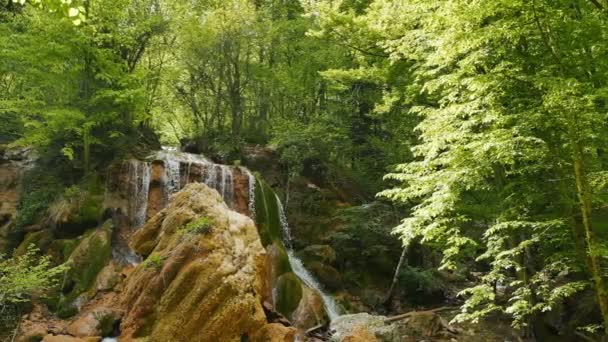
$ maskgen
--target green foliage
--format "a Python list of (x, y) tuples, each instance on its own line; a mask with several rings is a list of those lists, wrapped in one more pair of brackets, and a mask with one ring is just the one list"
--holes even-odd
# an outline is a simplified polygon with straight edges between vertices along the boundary
[(207, 217), (201, 217), (191, 221), (187, 224), (179, 229), (178, 232), (182, 234), (208, 234), (212, 232), (213, 226), (213, 222), (211, 218)]
[(437, 300), (443, 298), (443, 292), (445, 288), (446, 281), (442, 278), (436, 270), (430, 269), (422, 269), (418, 267), (407, 267), (399, 274), (399, 285), (405, 292), (406, 297), (410, 303), (421, 305), (427, 304)]
[(34, 245), (30, 245), (25, 253), (14, 258), (10, 258), (0, 257), (0, 307), (22, 303), (30, 300), (34, 297), (39, 297), (43, 296), (51, 289), (59, 284), (60, 278), (68, 269), (66, 265), (53, 266), (49, 256), (38, 256), (39, 251)]
[[(425, 243), (439, 247), (443, 253), (443, 269), (453, 269), (478, 263), (489, 268), (481, 283), (462, 293), (467, 299), (459, 319), (476, 320), (498, 310), (511, 316), (515, 326), (525, 327), (564, 298), (581, 290), (585, 285), (577, 280), (584, 273), (593, 282), (606, 323), (608, 315), (606, 286), (597, 256), (590, 254), (591, 264), (586, 264), (587, 253), (603, 243), (595, 239), (591, 213), (606, 205), (599, 175), (606, 169), (606, 159), (602, 152), (607, 147), (605, 105), (608, 48), (602, 41), (608, 18), (590, 1), (558, 2), (539, 1), (523, 2), (504, 0), (471, 4), (460, 1), (437, 2), (421, 0), (395, 2), (378, 0), (370, 3), (365, 11), (352, 12), (338, 5), (323, 1), (313, 6), (319, 14), (320, 27), (316, 34), (324, 36), (346, 36), (349, 45), (357, 47), (368, 46), (367, 54), (384, 55), (394, 65), (409, 66), (411, 85), (402, 87), (404, 103), (410, 103), (409, 113), (420, 119), (415, 131), (417, 144), (412, 150), (412, 157), (386, 177), (399, 185), (381, 195), (411, 206), (412, 210), (395, 231), (407, 244), (419, 238)], [(493, 287), (495, 283), (509, 284), (508, 301), (498, 301)], [(325, 75), (335, 79), (355, 79), (360, 73), (333, 72)], [(382, 73), (368, 73), (366, 79), (382, 78)], [(384, 101), (389, 104), (395, 93), (384, 95)]]
[(149, 255), (142, 265), (146, 268), (150, 268), (158, 270), (160, 270), (164, 264), (165, 259), (162, 255), (154, 253), (150, 254), (152, 255)]
[[(87, 172), (115, 156), (116, 151), (132, 149), (141, 130), (138, 126), (145, 118), (145, 110), (148, 92), (145, 70), (135, 70), (150, 38), (162, 30), (162, 20), (159, 13), (153, 13), (151, 3), (135, 1), (117, 3), (85, 2), (86, 10), (77, 2), (41, 1), (31, 1), (50, 10), (44, 12), (28, 6), (22, 9), (22, 13), (0, 23), (0, 44), (3, 48), (0, 54), (0, 115), (4, 117), (19, 116), (23, 127), (10, 129), (14, 136), (19, 135), (17, 143), (36, 147), (47, 158), (66, 162), (74, 168)], [(80, 26), (75, 26), (74, 21), (82, 22), (86, 11), (86, 22)], [(66, 17), (57, 16), (52, 12), (65, 11)]]
[(24, 174), (24, 178), (23, 187), (21, 191), (22, 194), (19, 200), (18, 209), (16, 219), (16, 229), (18, 230), (33, 223), (45, 213), (53, 201), (57, 198), (61, 191), (62, 187), (62, 182), (50, 172), (47, 172), (41, 168), (36, 168)]

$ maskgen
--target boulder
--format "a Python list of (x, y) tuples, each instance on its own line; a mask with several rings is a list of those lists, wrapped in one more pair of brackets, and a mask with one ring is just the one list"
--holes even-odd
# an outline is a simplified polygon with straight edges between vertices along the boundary
[(94, 337), (80, 338), (67, 335), (51, 335), (49, 334), (42, 339), (42, 342), (97, 342), (101, 341), (101, 337)]
[(96, 310), (82, 315), (72, 322), (66, 329), (69, 334), (78, 337), (106, 336), (112, 332), (115, 322), (120, 318), (120, 314), (115, 311), (107, 309), (98, 309)]
[(403, 341), (403, 336), (400, 336), (397, 325), (385, 323), (386, 317), (382, 316), (376, 316), (365, 313), (345, 315), (339, 317), (331, 323), (330, 330), (333, 331), (333, 338), (337, 341), (358, 341), (365, 336), (373, 336), (377, 341), (386, 342), (392, 342)]
[(46, 250), (51, 244), (53, 239), (53, 235), (51, 230), (41, 230), (27, 233), (24, 239), (21, 244), (17, 247), (13, 253), (14, 256), (20, 256), (25, 254), (30, 245), (33, 245), (37, 248), (41, 250)]
[(378, 342), (378, 340), (370, 330), (363, 326), (355, 326), (352, 331), (342, 338), (342, 342)]
[(292, 342), (296, 340), (297, 329), (291, 327), (287, 327), (279, 323), (272, 323), (266, 325), (250, 336), (249, 339), (252, 342)]
[(64, 290), (69, 289), (69, 291), (63, 299), (60, 305), (60, 315), (64, 317), (68, 317), (79, 311), (82, 305), (96, 294), (97, 290), (95, 285), (98, 275), (111, 259), (111, 246), (112, 222), (108, 221), (99, 228), (89, 232), (85, 237), (81, 239), (77, 246), (70, 255), (68, 259), (69, 270), (66, 275), (64, 283)]
[(342, 277), (340, 273), (333, 267), (323, 263), (319, 262), (313, 262), (307, 265), (310, 271), (319, 281), (322, 284), (328, 289), (334, 291), (340, 289), (343, 285), (342, 281)]
[[(125, 281), (122, 302), (126, 312), (122, 320), (120, 341), (125, 342), (143, 339), (154, 341), (233, 341), (252, 335), (266, 325), (266, 319), (262, 305), (262, 296), (265, 273), (265, 251), (261, 243), (255, 226), (250, 218), (229, 209), (217, 192), (203, 184), (191, 183), (174, 196), (172, 202), (136, 231), (131, 240), (131, 247), (147, 259), (135, 268)], [(210, 228), (198, 231), (186, 228), (190, 222), (210, 222)]]
[[(367, 313), (361, 313), (341, 316), (332, 322), (330, 327), (333, 332), (333, 336), (336, 341), (344, 342), (347, 341), (353, 342), (358, 341), (362, 341), (367, 337), (369, 341), (390, 342), (417, 341), (429, 340), (436, 341), (454, 341), (458, 340), (467, 341), (478, 341), (469, 336), (458, 336), (458, 329), (451, 327), (446, 320), (435, 312), (431, 311), (413, 311), (398, 317), (389, 319), (388, 317), (371, 315)], [(369, 336), (373, 336), (376, 340), (372, 340)]]
[(323, 302), (320, 296), (314, 291), (306, 286), (303, 286), (302, 299), (301, 299), (297, 308), (293, 313), (291, 318), (294, 326), (305, 328), (313, 327), (326, 322), (327, 321)]
[(298, 254), (299, 258), (306, 263), (315, 262), (320, 262), (326, 264), (333, 264), (336, 260), (336, 253), (334, 249), (329, 245), (310, 245), (299, 251)]
[(18, 341), (21, 342), (39, 341), (43, 339), (47, 334), (48, 336), (48, 331), (47, 327), (43, 324), (32, 324), (25, 327), (21, 327), (20, 337), (19, 337)]

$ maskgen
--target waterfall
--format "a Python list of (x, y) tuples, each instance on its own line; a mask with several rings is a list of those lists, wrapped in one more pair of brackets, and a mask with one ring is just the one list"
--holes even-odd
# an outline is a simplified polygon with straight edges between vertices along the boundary
[(146, 220), (148, 201), (148, 196), (150, 181), (150, 165), (146, 162), (133, 159), (128, 161), (129, 169), (129, 190), (133, 197), (130, 202), (130, 214), (132, 218), (132, 226), (135, 228), (141, 226)]
[(241, 170), (247, 174), (248, 178), (248, 196), (248, 207), (250, 216), (255, 223), (256, 214), (255, 211), (256, 210), (255, 205), (255, 188), (256, 182), (255, 177), (249, 170), (245, 168), (241, 168)]
[(181, 181), (180, 170), (180, 161), (170, 158), (166, 158), (164, 161), (165, 172), (164, 187), (164, 194), (168, 203), (169, 196), (174, 193), (180, 190)]
[(324, 304), (325, 310), (331, 322), (340, 316), (340, 308), (332, 297), (325, 292), (322, 287), (314, 277), (304, 266), (302, 262), (295, 254), (292, 248), (291, 241), (291, 233), (282, 203), (275, 194), (284, 236), (284, 243), (287, 249), (288, 260), (293, 271), (303, 283), (304, 283), (319, 294)]
[(185, 165), (185, 183), (190, 182), (190, 174), (192, 166), (195, 165), (201, 169), (201, 176), (200, 181), (204, 183), (208, 186), (218, 191), (229, 207), (233, 208), (234, 198), (234, 185), (233, 168), (227, 165), (215, 164), (204, 156), (182, 152), (174, 148), (163, 147), (162, 150), (154, 154), (151, 158), (158, 160), (162, 160), (165, 168), (164, 189), (168, 201), (168, 197), (181, 189), (181, 167)]
[(221, 165), (222, 177), (221, 194), (228, 206), (232, 207), (234, 199), (234, 188), (233, 179), (232, 168), (225, 165)]
[(217, 189), (217, 173), (216, 169), (217, 165), (213, 164), (209, 164), (211, 165), (208, 165), (208, 170), (207, 177), (205, 178), (203, 182), (208, 186), (211, 188)]

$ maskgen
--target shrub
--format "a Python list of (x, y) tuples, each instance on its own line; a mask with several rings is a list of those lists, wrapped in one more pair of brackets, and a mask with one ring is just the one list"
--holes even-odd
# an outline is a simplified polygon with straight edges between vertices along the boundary
[(23, 304), (28, 302), (34, 297), (44, 297), (53, 288), (59, 285), (60, 276), (67, 271), (67, 265), (61, 265), (53, 267), (49, 256), (38, 257), (39, 250), (34, 245), (30, 245), (24, 254), (13, 258), (5, 258), (0, 254), (0, 311), (4, 312), (0, 321), (0, 330), (7, 328), (6, 324), (15, 323), (8, 316), (11, 312), (18, 316), (19, 309)]

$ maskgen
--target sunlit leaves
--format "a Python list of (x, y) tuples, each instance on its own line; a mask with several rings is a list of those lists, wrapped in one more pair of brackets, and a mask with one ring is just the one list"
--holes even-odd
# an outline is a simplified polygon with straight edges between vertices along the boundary
[(86, 20), (86, 11), (82, 1), (76, 0), (77, 1), (69, 0), (11, 0), (14, 2), (24, 6), (28, 3), (34, 6), (48, 11), (54, 13), (61, 13), (65, 17), (69, 17), (73, 24), (77, 26)]

